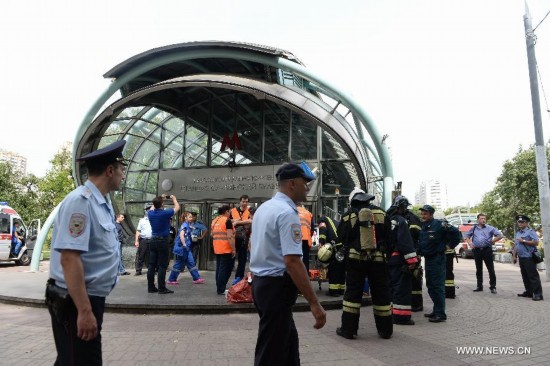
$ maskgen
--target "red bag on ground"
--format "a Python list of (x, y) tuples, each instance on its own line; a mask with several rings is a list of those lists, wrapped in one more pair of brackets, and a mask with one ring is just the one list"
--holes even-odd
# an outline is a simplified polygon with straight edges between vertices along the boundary
[(241, 281), (234, 285), (228, 290), (227, 297), (227, 303), (253, 303), (252, 288), (252, 273), (249, 272)]

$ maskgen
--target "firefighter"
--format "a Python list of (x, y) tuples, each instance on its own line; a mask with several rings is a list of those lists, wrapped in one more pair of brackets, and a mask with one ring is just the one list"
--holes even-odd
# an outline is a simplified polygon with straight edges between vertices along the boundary
[(447, 220), (443, 218), (442, 224), (446, 231), (444, 238), (444, 241), (446, 245), (445, 249), (446, 261), (445, 289), (445, 298), (452, 299), (456, 297), (455, 289), (454, 272), (454, 262), (456, 255), (454, 248), (458, 245), (462, 236), (459, 230), (455, 227), (449, 224)]
[(303, 255), (302, 259), (307, 271), (309, 277), (309, 257), (310, 249), (312, 246), (312, 238), (313, 226), (312, 213), (306, 209), (302, 204), (297, 207), (300, 220), (302, 237), (302, 247)]
[(337, 231), (337, 224), (329, 216), (322, 216), (319, 220), (319, 245), (320, 247), (328, 243), (332, 244), (332, 254), (328, 266), (328, 271), (327, 275), (329, 284), (329, 290), (326, 294), (329, 296), (337, 297), (343, 295), (345, 290), (345, 266), (344, 257), (342, 256), (343, 244), (339, 241)]
[(342, 325), (335, 330), (338, 335), (348, 339), (353, 339), (357, 334), (364, 281), (367, 275), (370, 285), (375, 323), (379, 336), (386, 339), (390, 338), (393, 332), (393, 328), (387, 270), (384, 256), (385, 230), (384, 220), (385, 212), (381, 208), (370, 203), (375, 197), (360, 190), (354, 190), (350, 196), (350, 209), (343, 215), (338, 227), (337, 233), (344, 246), (346, 255), (346, 287), (343, 302)]
[(412, 312), (418, 312), (423, 310), (423, 297), (422, 293), (423, 277), (423, 269), (421, 266), (421, 260), (419, 243), (419, 239), (422, 223), (421, 219), (415, 214), (407, 208), (404, 216), (408, 224), (409, 229), (417, 255), (419, 266), (415, 269), (411, 278), (412, 283), (411, 308)]
[(393, 320), (393, 324), (410, 325), (415, 324), (411, 317), (411, 292), (413, 271), (416, 270), (419, 264), (411, 235), (409, 229), (409, 223), (405, 220), (404, 215), (409, 205), (408, 199), (403, 196), (397, 196), (392, 207), (387, 212), (386, 219), (388, 232), (387, 243), (388, 269), (390, 280)]

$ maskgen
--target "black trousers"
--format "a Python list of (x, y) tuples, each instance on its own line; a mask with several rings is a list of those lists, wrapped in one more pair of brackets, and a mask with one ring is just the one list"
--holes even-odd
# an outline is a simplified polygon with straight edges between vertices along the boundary
[(149, 255), (149, 245), (150, 239), (139, 238), (139, 247), (138, 247), (136, 252), (135, 267), (136, 273), (141, 273), (143, 268), (143, 266), (146, 260)]
[(191, 250), (194, 261), (198, 268), (198, 259), (201, 246), (202, 242), (202, 239), (200, 239), (195, 242), (192, 243), (192, 245)]
[(446, 264), (445, 287), (445, 297), (454, 299), (456, 296), (455, 289), (454, 274), (454, 270), (455, 252), (451, 253), (446, 253)]
[(412, 301), (411, 296), (412, 287), (411, 274), (403, 263), (397, 263), (395, 264), (388, 264), (388, 269), (390, 281), (391, 291), (392, 310), (393, 320), (396, 322), (404, 322), (410, 320), (412, 315), (411, 304)]
[(496, 288), (496, 273), (495, 275), (492, 247), (484, 247), (482, 248), (474, 248), (473, 251), (476, 268), (477, 286), (479, 288), (483, 288), (483, 262), (486, 266), (489, 274), (489, 282), (491, 290)]
[(542, 289), (541, 285), (540, 276), (536, 268), (536, 264), (531, 257), (525, 258), (520, 257), (519, 262), (522, 278), (524, 285), (526, 293), (530, 296), (542, 296)]
[(302, 240), (302, 245), (303, 257), (302, 257), (304, 265), (305, 265), (306, 271), (309, 277), (309, 270), (310, 252), (310, 248), (307, 240)]
[(363, 288), (365, 277), (368, 277), (370, 292), (372, 297), (374, 318), (376, 327), (379, 335), (383, 338), (390, 338), (393, 332), (393, 324), (391, 314), (391, 309), (389, 283), (387, 272), (386, 263), (369, 260), (348, 259), (346, 266), (346, 287), (343, 302), (342, 322), (341, 329), (346, 332), (352, 334), (357, 334), (362, 300)]
[(238, 262), (237, 267), (235, 274), (235, 278), (244, 278), (244, 275), (246, 267), (248, 247), (248, 238), (239, 236), (235, 238), (236, 252), (236, 257)]
[(255, 351), (254, 366), (262, 366), (271, 365), (275, 366), (286, 365), (291, 366), (300, 364), (298, 335), (293, 318), (292, 309), (297, 297), (297, 289), (287, 273), (282, 277), (265, 277), (255, 276), (252, 284), (254, 303), (260, 318), (258, 336)]
[(156, 268), (158, 271), (158, 289), (161, 290), (166, 289), (166, 285), (165, 281), (169, 258), (169, 238), (153, 237), (149, 244), (149, 260), (147, 276), (148, 284), (148, 289), (151, 290), (155, 288), (154, 281)]
[(102, 356), (101, 333), (105, 302), (105, 297), (89, 296), (90, 302), (92, 307), (92, 311), (96, 319), (98, 328), (98, 335), (95, 339), (88, 341), (84, 341), (77, 337), (77, 318), (78, 312), (73, 302), (69, 296), (67, 305), (63, 313), (56, 315), (50, 305), (48, 307), (52, 323), (52, 328), (57, 352), (57, 356), (54, 366), (79, 365), (102, 365)]

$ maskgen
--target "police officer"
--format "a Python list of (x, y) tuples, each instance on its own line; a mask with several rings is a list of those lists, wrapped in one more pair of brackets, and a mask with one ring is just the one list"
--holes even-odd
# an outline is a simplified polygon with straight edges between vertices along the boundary
[(412, 313), (411, 308), (411, 288), (413, 271), (417, 269), (419, 264), (412, 237), (409, 230), (409, 225), (404, 216), (407, 208), (410, 204), (408, 200), (405, 196), (397, 196), (392, 207), (387, 211), (387, 225), (389, 232), (387, 243), (388, 269), (390, 280), (392, 305), (393, 321), (394, 324), (411, 325), (415, 324), (411, 317)]
[(432, 312), (424, 315), (430, 320), (428, 321), (437, 323), (446, 321), (447, 317), (445, 311), (445, 255), (444, 228), (441, 222), (433, 217), (435, 210), (431, 205), (425, 205), (420, 210), (423, 223), (422, 229), (420, 233), (420, 250), (425, 259), (426, 283), (429, 295), (434, 304)]
[(151, 209), (152, 205), (151, 203), (146, 203), (144, 206), (144, 210), (145, 212), (144, 217), (139, 220), (135, 235), (135, 247), (137, 248), (135, 262), (135, 276), (142, 275), (142, 269), (146, 259), (149, 255), (149, 243), (151, 239), (152, 235), (152, 230), (147, 213)]
[(326, 314), (312, 288), (302, 260), (302, 239), (300, 222), (296, 205), (305, 200), (309, 190), (308, 183), (315, 179), (308, 167), (306, 171), (300, 165), (290, 163), (282, 165), (277, 171), (278, 191), (274, 197), (261, 205), (255, 213), (252, 225), (250, 269), (254, 275), (253, 286), (254, 302), (260, 318), (258, 335), (255, 352), (255, 365), (300, 365), (298, 335), (292, 315), (292, 307), (297, 298), (297, 291), (300, 291), (308, 302), (315, 320), (314, 328), (319, 329), (323, 327), (326, 321)]
[(329, 263), (327, 276), (329, 284), (328, 296), (338, 297), (343, 295), (345, 290), (345, 262), (341, 252), (343, 246), (338, 237), (337, 230), (337, 225), (340, 223), (333, 221), (329, 216), (322, 216), (319, 220), (318, 229), (319, 227), (319, 245), (320, 247), (328, 243), (332, 245), (332, 255)]
[(74, 365), (77, 360), (79, 364), (94, 365), (102, 365), (101, 335), (105, 298), (115, 286), (120, 255), (113, 208), (108, 193), (118, 190), (124, 177), (125, 164), (121, 155), (126, 141), (121, 140), (77, 159), (86, 165), (88, 173), (88, 180), (67, 195), (61, 204), (54, 225), (50, 266), (50, 276), (46, 291), (46, 300), (51, 318), (57, 353), (56, 365)]
[(346, 249), (346, 287), (343, 302), (342, 324), (335, 332), (346, 339), (353, 339), (357, 334), (362, 298), (362, 292), (366, 276), (368, 276), (373, 304), (373, 310), (377, 331), (381, 338), (389, 339), (393, 332), (389, 287), (386, 264), (384, 256), (386, 236), (385, 225), (385, 212), (381, 208), (370, 203), (375, 197), (360, 191), (353, 190), (354, 195), (350, 196), (351, 208), (343, 215), (337, 230), (338, 236)]
[(202, 222), (197, 220), (197, 216), (198, 216), (197, 212), (189, 212), (192, 216), (192, 220), (190, 222), (190, 226), (192, 230), (191, 234), (192, 242), (191, 249), (194, 262), (198, 265), (198, 260), (200, 248), (202, 244), (203, 240), (206, 235), (208, 231), (206, 226)]
[(529, 217), (525, 215), (517, 215), (515, 218), (518, 228), (515, 235), (515, 244), (513, 252), (513, 262), (516, 263), (519, 257), (519, 262), (522, 278), (524, 285), (525, 291), (517, 295), (521, 297), (531, 297), (535, 301), (543, 300), (543, 296), (540, 278), (536, 265), (532, 257), (533, 254), (536, 250), (539, 240), (538, 236), (534, 230), (528, 227)]

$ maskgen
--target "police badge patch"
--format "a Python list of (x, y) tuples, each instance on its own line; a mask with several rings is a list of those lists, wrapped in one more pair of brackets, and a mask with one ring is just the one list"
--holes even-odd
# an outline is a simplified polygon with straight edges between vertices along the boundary
[(291, 226), (291, 234), (293, 241), (297, 243), (301, 243), (302, 239), (301, 226), (298, 224), (294, 224), (292, 225)]
[(69, 232), (71, 236), (75, 238), (79, 236), (84, 232), (86, 225), (86, 216), (82, 214), (78, 213), (76, 213), (71, 215), (71, 217), (69, 221)]

